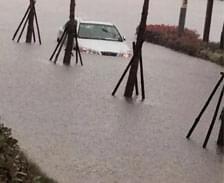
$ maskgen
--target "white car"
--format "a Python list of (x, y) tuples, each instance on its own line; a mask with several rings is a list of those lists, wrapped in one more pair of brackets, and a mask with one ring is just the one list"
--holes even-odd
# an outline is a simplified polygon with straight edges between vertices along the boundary
[[(94, 21), (85, 21), (78, 19), (77, 22), (78, 44), (79, 43), (80, 50), (87, 53), (100, 55), (111, 56), (118, 56), (126, 58), (129, 58), (132, 54), (130, 49), (127, 45), (124, 36), (123, 38), (114, 24), (110, 23)], [(63, 33), (65, 25), (64, 27), (60, 27), (57, 38), (57, 40), (59, 40)]]

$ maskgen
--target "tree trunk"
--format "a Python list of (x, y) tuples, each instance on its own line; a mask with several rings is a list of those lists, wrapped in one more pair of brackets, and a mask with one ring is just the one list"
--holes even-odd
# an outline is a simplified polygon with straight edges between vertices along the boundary
[(26, 43), (31, 43), (32, 41), (32, 37), (34, 29), (34, 24), (33, 26), (34, 18), (34, 10), (35, 0), (30, 0), (30, 11), (29, 15), (28, 19), (29, 17), (27, 32), (26, 39)]
[(131, 98), (133, 93), (134, 88), (137, 78), (138, 64), (139, 64), (142, 48), (142, 44), (143, 46), (145, 32), (147, 19), (148, 14), (149, 0), (144, 0), (143, 10), (142, 11), (142, 15), (139, 27), (138, 29), (137, 40), (135, 48), (133, 58), (132, 56), (133, 62), (130, 69), (128, 80), (127, 82), (125, 91), (124, 96), (128, 98)]
[(224, 49), (224, 25), (223, 23), (222, 33), (221, 34), (220, 45), (220, 49)]
[(183, 3), (181, 7), (179, 19), (178, 32), (179, 36), (181, 36), (181, 35), (184, 31), (186, 19), (187, 7), (188, 0), (187, 2), (187, 0), (183, 0)]
[(205, 24), (204, 28), (203, 41), (208, 42), (209, 42), (210, 27), (211, 27), (212, 14), (213, 8), (214, 0), (208, 0), (207, 3), (207, 8), (206, 13)]
[(73, 48), (74, 44), (74, 39), (75, 25), (75, 21), (74, 17), (75, 13), (75, 0), (71, 0), (70, 5), (70, 19), (66, 26), (67, 28), (68, 35), (67, 39), (67, 43), (66, 47), (65, 52), (63, 63), (66, 65), (70, 65), (70, 64), (72, 53)]

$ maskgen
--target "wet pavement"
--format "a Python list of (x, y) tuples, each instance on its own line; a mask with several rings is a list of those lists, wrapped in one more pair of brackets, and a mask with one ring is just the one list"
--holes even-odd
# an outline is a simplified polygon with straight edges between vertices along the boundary
[[(216, 96), (189, 141), (184, 138), (201, 107), (220, 76), (218, 72), (223, 71), (223, 67), (151, 44), (145, 43), (143, 49), (143, 53), (146, 94), (146, 99), (143, 103), (138, 98), (132, 102), (127, 102), (123, 97), (125, 81), (119, 89), (116, 97), (111, 97), (111, 92), (128, 62), (125, 59), (84, 55), (84, 66), (76, 65), (65, 67), (60, 64), (55, 65), (48, 61), (50, 55), (56, 44), (55, 38), (58, 27), (66, 20), (69, 5), (59, 0), (52, 1), (55, 5), (46, 4), (46, 1), (39, 0), (37, 8), (43, 42), (43, 46), (12, 42), (11, 38), (25, 10), (25, 1), (19, 1), (12, 3), (0, 2), (0, 43), (0, 115), (4, 123), (13, 130), (13, 134), (19, 141), (21, 147), (47, 174), (62, 183), (146, 183), (150, 182), (157, 183), (199, 183), (204, 182), (223, 183), (224, 173), (223, 153), (216, 145), (220, 121), (217, 121), (206, 150), (201, 147), (207, 131), (218, 96)], [(97, 0), (96, 4), (86, 7), (88, 0), (77, 2), (79, 16), (100, 20), (114, 21), (123, 31), (130, 43), (134, 38), (134, 30), (139, 18), (142, 1), (128, 0), (129, 6), (126, 2)], [(177, 21), (163, 14), (163, 18), (155, 17), (156, 8), (159, 4), (159, 0), (151, 2), (152, 12), (149, 21), (162, 23), (170, 19), (171, 24)], [(215, 26), (211, 35), (215, 39), (220, 26)], [(223, 5), (216, 1), (217, 12), (223, 12)], [(124, 16), (123, 11), (125, 9), (135, 8), (128, 16)], [(218, 25), (223, 16), (217, 14), (213, 16), (218, 17), (214, 23)], [(160, 6), (166, 7), (168, 12), (175, 12), (168, 6), (162, 5), (162, 0), (160, 0)], [(197, 17), (202, 17), (203, 12), (201, 8)], [(170, 4), (174, 5), (175, 0), (169, 0)], [(198, 0), (200, 6), (205, 0)]]

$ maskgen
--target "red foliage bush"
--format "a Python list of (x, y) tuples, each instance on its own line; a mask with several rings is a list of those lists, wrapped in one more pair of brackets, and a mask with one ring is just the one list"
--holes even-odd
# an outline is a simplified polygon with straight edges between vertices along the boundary
[(199, 37), (199, 33), (198, 35), (196, 31), (188, 30), (190, 29), (185, 29), (181, 36), (178, 32), (178, 28), (176, 26), (164, 25), (147, 25), (145, 34), (144, 36), (146, 41), (156, 44), (164, 46), (184, 53), (204, 59), (209, 60), (220, 65), (224, 66), (224, 51), (220, 49), (219, 48), (219, 43), (204, 43)]
[(196, 33), (196, 31), (188, 30), (190, 29), (185, 29), (183, 34), (179, 35), (178, 30), (176, 26), (162, 25), (148, 25), (146, 28), (145, 36), (145, 40), (153, 43), (162, 45), (173, 49), (179, 51), (181, 51), (190, 55), (197, 55), (197, 54), (200, 50), (201, 46), (203, 43), (199, 38), (199, 34)]

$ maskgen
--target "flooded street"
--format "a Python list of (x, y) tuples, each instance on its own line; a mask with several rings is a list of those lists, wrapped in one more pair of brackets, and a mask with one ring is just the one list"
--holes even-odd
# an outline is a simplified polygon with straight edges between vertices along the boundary
[[(0, 109), (1, 121), (13, 130), (13, 135), (18, 139), (23, 151), (51, 177), (55, 178), (60, 183), (195, 183), (223, 183), (224, 177), (223, 153), (216, 145), (220, 121), (217, 121), (206, 150), (201, 147), (211, 120), (218, 95), (214, 99), (189, 141), (185, 139), (186, 134), (209, 94), (220, 76), (218, 72), (223, 71), (223, 67), (208, 62), (175, 52), (165, 48), (147, 43), (143, 46), (143, 56), (146, 91), (146, 99), (143, 103), (138, 99), (128, 103), (123, 97), (125, 83), (119, 88), (116, 97), (112, 97), (111, 93), (129, 60), (119, 58), (103, 57), (91, 55), (83, 55), (84, 66), (76, 65), (69, 67), (51, 64), (48, 60), (56, 44), (56, 36), (59, 26), (63, 25), (68, 16), (69, 1), (55, 0), (38, 0), (36, 6), (40, 26), (43, 45), (34, 44), (30, 45), (11, 41), (12, 36), (26, 10), (28, 1), (22, 0), (8, 3), (2, 0), (0, 4)], [(86, 0), (77, 0), (77, 16), (87, 19), (114, 22), (126, 37), (129, 44), (134, 40), (135, 27), (139, 22), (143, 1), (135, 0), (119, 1), (97, 0), (92, 4)], [(176, 24), (178, 20), (181, 1), (175, 0), (152, 0), (150, 5), (148, 22)], [(187, 26), (201, 33), (203, 29), (206, 4), (206, 0), (197, 0), (189, 3)], [(215, 1), (211, 40), (218, 41), (224, 17), (224, 2)]]

